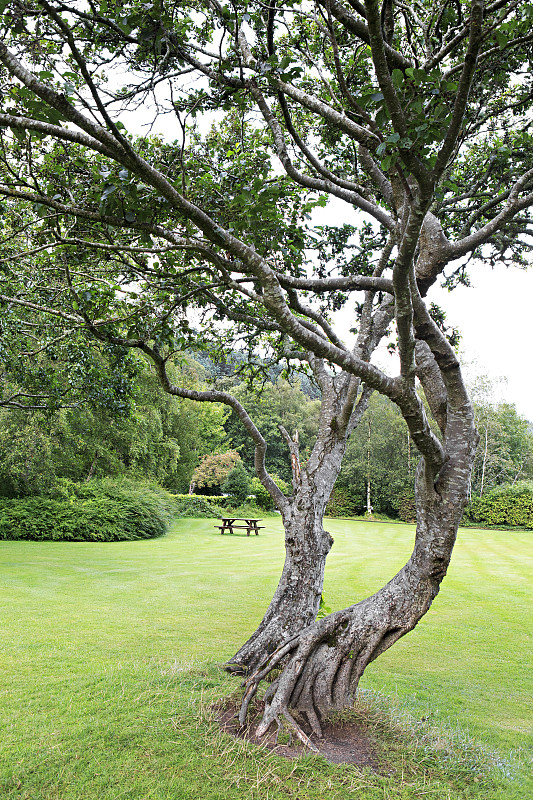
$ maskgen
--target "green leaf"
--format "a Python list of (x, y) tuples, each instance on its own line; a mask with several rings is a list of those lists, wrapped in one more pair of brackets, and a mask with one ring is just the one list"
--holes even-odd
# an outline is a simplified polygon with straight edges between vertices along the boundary
[(401, 87), (404, 81), (404, 76), (402, 71), (398, 69), (394, 69), (392, 73), (392, 79), (393, 85), (397, 88)]
[(504, 33), (500, 31), (496, 31), (495, 33), (495, 37), (497, 41), (499, 47), (502, 49), (506, 46), (509, 40), (507, 35)]
[(386, 156), (382, 159), (381, 164), (381, 168), (383, 172), (387, 173), (390, 168), (396, 163), (397, 157), (397, 153), (393, 153)]
[(104, 183), (104, 189), (101, 196), (101, 201), (104, 202), (112, 193), (116, 191), (117, 188), (115, 184), (110, 183), (106, 183), (105, 185)]
[(421, 83), (427, 81), (428, 77), (424, 70), (415, 68), (414, 70), (413, 68), (413, 76), (414, 80), (418, 83)]

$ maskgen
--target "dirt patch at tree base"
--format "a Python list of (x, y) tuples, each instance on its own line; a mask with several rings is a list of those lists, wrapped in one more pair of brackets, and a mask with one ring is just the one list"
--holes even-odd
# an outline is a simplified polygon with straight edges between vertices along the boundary
[[(382, 771), (382, 760), (378, 755), (378, 748), (376, 742), (361, 723), (341, 721), (330, 721), (323, 724), (323, 738), (319, 739), (313, 735), (309, 736), (321, 756), (331, 763), (340, 764), (351, 764), (361, 768), (368, 768), (375, 772)], [(215, 709), (222, 730), (237, 738), (244, 739), (264, 748), (281, 757), (291, 759), (314, 752), (299, 742), (295, 734), (290, 734), (285, 728), (279, 735), (274, 724), (265, 735), (259, 738), (256, 732), (261, 716), (261, 704), (257, 705), (253, 716), (248, 725), (241, 727), (237, 718), (238, 707), (226, 704)]]

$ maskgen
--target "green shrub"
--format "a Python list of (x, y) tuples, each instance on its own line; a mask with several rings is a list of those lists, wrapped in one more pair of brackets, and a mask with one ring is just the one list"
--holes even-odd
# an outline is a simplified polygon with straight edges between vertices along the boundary
[(348, 488), (334, 488), (332, 492), (326, 508), (326, 515), (333, 517), (348, 517), (361, 515), (365, 510), (361, 503), (361, 499), (359, 495), (352, 494)]
[(398, 512), (398, 517), (403, 521), (409, 523), (416, 523), (416, 503), (414, 493), (411, 491), (406, 491), (401, 497), (399, 501)]
[[(256, 503), (259, 508), (266, 511), (270, 511), (274, 509), (274, 503), (269, 493), (263, 486), (258, 477), (253, 477), (250, 482), (250, 493), (255, 496)], [(271, 477), (285, 495), (290, 495), (292, 490), (288, 483), (279, 477), (276, 473), (272, 473)]]
[(496, 487), (481, 497), (473, 497), (470, 504), (466, 510), (464, 517), (467, 522), (491, 526), (512, 526), (533, 528), (533, 481), (523, 481), (515, 484)]
[(61, 485), (52, 490), (60, 497), (40, 496), (0, 500), (0, 539), (19, 539), (69, 541), (113, 541), (151, 538), (165, 534), (174, 515), (175, 502), (170, 494), (156, 485), (122, 480), (102, 479), (104, 480), (81, 484)]
[(198, 498), (208, 503), (212, 506), (215, 506), (220, 509), (228, 506), (231, 499), (230, 497), (219, 495), (210, 495), (188, 494), (174, 494), (173, 496), (176, 501), (188, 501), (192, 498)]
[(223, 516), (223, 509), (219, 506), (209, 501), (204, 497), (192, 495), (187, 495), (178, 500), (175, 507), (176, 511), (176, 516), (181, 517), (192, 517), (215, 518)]

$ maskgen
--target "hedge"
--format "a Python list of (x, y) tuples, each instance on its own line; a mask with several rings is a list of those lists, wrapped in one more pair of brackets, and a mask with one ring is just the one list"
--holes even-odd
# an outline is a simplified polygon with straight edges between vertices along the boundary
[(364, 513), (365, 508), (362, 504), (359, 496), (355, 496), (349, 489), (341, 488), (334, 488), (332, 492), (326, 508), (326, 515), (332, 517), (345, 517), (358, 516)]
[(0, 498), (0, 539), (13, 539), (71, 541), (117, 541), (153, 538), (165, 534), (175, 512), (175, 502), (169, 493), (157, 486), (141, 483), (106, 479), (83, 484), (62, 484), (58, 493), (62, 497), (38, 496), (12, 499)]
[(216, 495), (185, 494), (184, 494), (174, 494), (173, 496), (175, 500), (179, 502), (186, 501), (193, 499), (197, 499), (204, 501), (210, 505), (219, 509), (227, 507), (232, 499), (228, 496)]
[[(265, 511), (270, 511), (274, 510), (274, 503), (269, 493), (261, 483), (259, 479), (254, 476), (250, 482), (250, 487), (251, 493), (255, 498), (255, 502), (258, 507)], [(292, 489), (288, 483), (279, 477), (276, 473), (272, 473), (271, 477), (283, 493), (287, 496), (292, 493)]]
[(528, 528), (533, 528), (533, 482), (523, 481), (512, 485), (501, 486), (493, 489), (481, 497), (474, 497), (465, 512), (464, 518), (466, 522), (472, 522), (478, 524), (492, 526), (516, 526)]
[(194, 495), (174, 495), (177, 500), (175, 508), (176, 517), (192, 517), (215, 518), (221, 517), (224, 513), (222, 508), (218, 505), (210, 501), (220, 499), (216, 498)]

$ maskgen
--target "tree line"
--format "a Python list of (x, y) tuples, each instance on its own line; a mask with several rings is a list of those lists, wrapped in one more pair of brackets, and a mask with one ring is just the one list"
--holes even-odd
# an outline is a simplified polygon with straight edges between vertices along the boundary
[[(171, 492), (220, 495), (231, 471), (240, 460), (248, 477), (249, 492), (261, 494), (261, 484), (254, 479), (254, 449), (236, 414), (219, 404), (198, 404), (159, 392), (157, 377), (146, 360), (138, 360), (135, 366), (136, 377), (120, 413), (114, 404), (91, 402), (75, 403), (69, 408), (48, 409), (0, 408), (0, 496), (30, 496), (50, 492), (63, 478), (79, 483), (102, 477), (126, 476), (156, 481)], [(351, 436), (327, 512), (347, 516), (368, 513), (410, 518), (414, 515), (413, 480), (418, 458), (406, 424), (397, 408), (385, 398), (374, 393), (362, 421)], [(246, 407), (269, 443), (266, 458), (268, 469), (289, 487), (292, 479), (290, 453), (280, 428), (298, 434), (301, 460), (305, 465), (318, 430), (320, 406), (319, 391), (308, 379), (286, 380), (275, 370), (268, 373), (259, 392), (234, 374), (235, 364), (218, 365), (203, 355), (188, 354), (182, 362), (180, 379), (192, 389), (206, 387), (215, 375)], [(495, 401), (488, 379), (479, 379), (474, 387), (476, 420), (481, 439), (472, 471), (471, 496), (480, 497), (499, 486), (533, 478), (533, 425), (519, 415), (512, 404)]]

